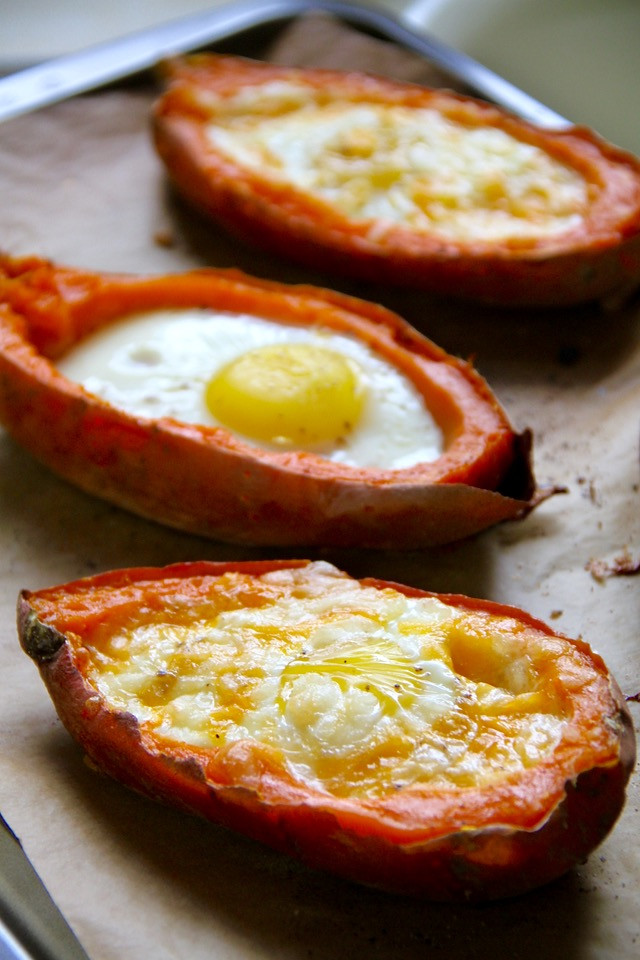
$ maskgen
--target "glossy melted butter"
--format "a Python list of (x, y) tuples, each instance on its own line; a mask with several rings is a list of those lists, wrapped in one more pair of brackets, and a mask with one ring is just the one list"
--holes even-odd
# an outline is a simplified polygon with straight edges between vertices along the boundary
[(539, 148), (492, 126), (466, 126), (434, 110), (376, 103), (333, 100), (329, 91), (315, 91), (300, 84), (279, 82), (248, 89), (224, 101), (206, 100), (215, 118), (208, 128), (209, 142), (236, 162), (278, 182), (285, 182), (331, 205), (353, 221), (376, 221), (377, 228), (401, 225), (453, 241), (526, 241), (557, 235), (580, 225), (587, 208), (589, 187), (580, 175)]
[(344, 796), (378, 796), (410, 784), (470, 785), (483, 783), (538, 762), (558, 741), (563, 723), (562, 712), (533, 666), (530, 630), (524, 650), (520, 625), (512, 619), (459, 611), (435, 598), (409, 598), (395, 590), (365, 587), (322, 562), (302, 568), (271, 572), (257, 579), (236, 572), (213, 578), (201, 602), (180, 599), (107, 636), (91, 638), (88, 677), (113, 708), (133, 712), (144, 728), (167, 740), (207, 748), (249, 738), (277, 749), (294, 775), (319, 788)]

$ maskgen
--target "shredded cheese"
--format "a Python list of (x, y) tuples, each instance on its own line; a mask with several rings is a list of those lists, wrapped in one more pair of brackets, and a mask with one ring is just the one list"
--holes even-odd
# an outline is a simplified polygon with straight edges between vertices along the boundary
[(213, 116), (207, 130), (210, 143), (235, 162), (277, 183), (285, 183), (331, 206), (353, 221), (371, 221), (375, 233), (399, 226), (451, 241), (524, 241), (561, 234), (581, 224), (588, 205), (588, 185), (579, 173), (534, 145), (521, 141), (498, 127), (465, 125), (434, 109), (372, 102), (350, 102), (301, 84), (281, 81), (248, 88), (233, 96), (218, 99), (207, 94), (207, 106)]
[(90, 661), (88, 678), (113, 708), (134, 713), (143, 727), (166, 740), (208, 748), (250, 738), (277, 750), (293, 775), (318, 788), (343, 796), (378, 796), (411, 784), (478, 785), (537, 763), (559, 741), (565, 717), (531, 660), (531, 637), (525, 652), (519, 625), (507, 618), (464, 612), (433, 598), (409, 598), (394, 589), (363, 586), (322, 561), (306, 567), (269, 572), (256, 580), (244, 574), (228, 573), (212, 579), (201, 601), (181, 599), (124, 623), (113, 632), (101, 630), (86, 642)]

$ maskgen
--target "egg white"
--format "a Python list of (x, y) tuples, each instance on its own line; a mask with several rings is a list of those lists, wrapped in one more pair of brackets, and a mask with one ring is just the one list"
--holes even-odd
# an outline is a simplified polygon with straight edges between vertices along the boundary
[[(364, 381), (366, 397), (362, 415), (354, 430), (336, 445), (307, 448), (332, 461), (358, 467), (405, 468), (421, 462), (431, 462), (443, 453), (442, 434), (414, 385), (394, 367), (358, 339), (326, 329), (292, 326), (251, 315), (220, 312), (207, 309), (174, 309), (132, 315), (106, 327), (75, 346), (57, 364), (60, 372), (109, 404), (136, 416), (154, 419), (165, 418), (207, 426), (220, 426), (205, 403), (206, 384), (222, 366), (254, 348), (284, 343), (307, 343), (334, 350), (356, 362)], [(243, 436), (243, 441), (262, 449), (280, 450), (284, 449)]]

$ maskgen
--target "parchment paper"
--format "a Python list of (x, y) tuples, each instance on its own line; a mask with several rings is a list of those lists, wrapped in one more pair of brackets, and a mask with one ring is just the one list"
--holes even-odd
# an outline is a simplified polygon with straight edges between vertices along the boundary
[[(57, 720), (34, 666), (17, 646), (14, 605), (20, 588), (35, 589), (108, 568), (194, 559), (269, 556), (172, 532), (82, 494), (43, 469), (0, 432), (0, 661), (2, 670), (0, 808), (93, 960), (224, 960), (354, 960), (405, 960), (485, 957), (631, 960), (640, 954), (638, 777), (632, 777), (627, 806), (613, 833), (587, 863), (549, 887), (512, 901), (474, 907), (425, 904), (368, 891), (311, 871), (235, 835), (142, 799), (90, 770)], [(170, 193), (148, 137), (148, 111), (153, 88), (118, 89), (80, 99), (10, 122), (0, 129), (0, 247), (14, 254), (37, 253), (71, 265), (139, 273), (231, 264), (261, 276), (331, 285), (391, 306), (449, 351), (474, 358), (519, 428), (532, 427), (537, 479), (568, 487), (521, 522), (508, 523), (464, 543), (420, 553), (327, 552), (323, 555), (355, 575), (377, 575), (440, 591), (456, 591), (519, 605), (570, 636), (583, 636), (603, 655), (629, 698), (640, 692), (638, 608), (640, 359), (640, 310), (635, 303), (614, 311), (593, 307), (540, 313), (471, 308), (412, 293), (341, 282), (244, 249), (201, 220)], [(368, 41), (305, 26), (280, 40), (273, 55), (281, 61), (367, 68), (430, 80), (416, 61)], [(637, 722), (640, 704), (630, 703)]]

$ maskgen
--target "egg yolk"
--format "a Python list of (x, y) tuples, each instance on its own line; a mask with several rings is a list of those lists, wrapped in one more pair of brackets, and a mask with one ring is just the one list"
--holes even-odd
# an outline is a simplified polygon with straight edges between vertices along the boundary
[(206, 389), (206, 403), (213, 416), (224, 425), (255, 440), (279, 445), (306, 446), (337, 442), (353, 429), (360, 417), (364, 401), (364, 387), (356, 364), (349, 358), (333, 350), (311, 344), (290, 343), (263, 347), (248, 351), (221, 368), (209, 382)]

